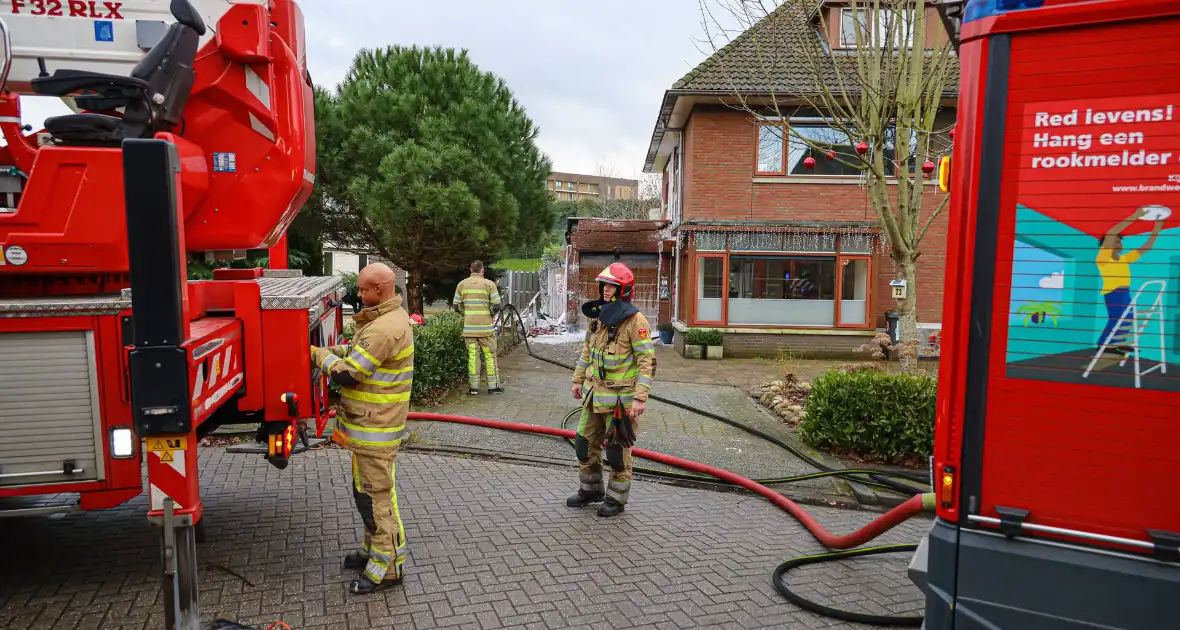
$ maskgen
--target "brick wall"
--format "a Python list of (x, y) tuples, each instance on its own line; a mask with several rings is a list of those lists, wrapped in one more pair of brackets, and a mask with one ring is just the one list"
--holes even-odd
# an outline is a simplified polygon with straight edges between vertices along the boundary
[[(725, 333), (723, 342), (725, 356), (731, 358), (748, 358), (759, 357), (771, 359), (777, 357), (780, 349), (789, 351), (802, 358), (858, 359), (868, 357), (859, 347), (871, 341), (871, 334), (859, 335), (799, 334)], [(684, 334), (677, 329), (674, 338), (674, 348), (679, 354), (684, 355)]]
[[(685, 162), (684, 219), (698, 221), (878, 221), (866, 191), (856, 184), (801, 183), (797, 181), (763, 182), (754, 177), (756, 156), (756, 127), (748, 114), (723, 107), (697, 106), (685, 129)], [(944, 212), (926, 234), (922, 242), (916, 280), (920, 321), (941, 322), (945, 260), (946, 222)], [(889, 281), (899, 277), (888, 254), (874, 256), (879, 326), (884, 324), (883, 311), (897, 307), (890, 295)], [(942, 195), (935, 186), (928, 186), (923, 208), (936, 209)]]
[(657, 253), (659, 249), (659, 240), (658, 231), (663, 221), (633, 220), (579, 219), (570, 233), (570, 241), (575, 250), (582, 252), (611, 252), (617, 247), (623, 253)]

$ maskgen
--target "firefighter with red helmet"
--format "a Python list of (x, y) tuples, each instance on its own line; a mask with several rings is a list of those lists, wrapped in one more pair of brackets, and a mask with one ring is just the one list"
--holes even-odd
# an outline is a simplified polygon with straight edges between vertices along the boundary
[[(655, 373), (655, 355), (648, 320), (632, 303), (635, 286), (635, 275), (625, 264), (615, 262), (598, 274), (599, 298), (582, 304), (582, 312), (591, 320), (573, 377), (571, 390), (574, 397), (583, 403), (575, 443), (580, 472), (580, 486), (577, 493), (567, 499), (567, 506), (576, 507), (602, 502), (597, 515), (604, 517), (613, 516), (623, 511), (628, 499), (632, 476), (631, 450), (635, 442), (639, 417), (644, 411)], [(602, 460), (604, 440), (607, 463), (611, 469), (608, 485), (604, 490)]]

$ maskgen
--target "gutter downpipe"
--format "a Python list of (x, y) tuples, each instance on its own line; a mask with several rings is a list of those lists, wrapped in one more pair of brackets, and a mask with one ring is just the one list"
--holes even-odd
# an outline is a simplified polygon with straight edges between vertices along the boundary
[(674, 252), (675, 285), (673, 297), (673, 321), (679, 321), (679, 301), (681, 280), (680, 267), (680, 239), (679, 228), (682, 221), (683, 175), (683, 157), (684, 135), (682, 130), (678, 130), (676, 165), (676, 187), (673, 230), (676, 240)]

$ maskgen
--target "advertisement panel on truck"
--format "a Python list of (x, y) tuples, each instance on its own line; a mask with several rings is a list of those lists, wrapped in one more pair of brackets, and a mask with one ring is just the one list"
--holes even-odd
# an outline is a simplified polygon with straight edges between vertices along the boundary
[[(1180, 482), (1174, 464), (1180, 424), (1180, 245), (1180, 53), (1173, 42), (1180, 21), (1175, 19), (1026, 33), (1012, 36), (998, 213), (998, 226), (979, 514), (995, 518), (1003, 507), (1028, 511), (1027, 523), (1151, 544), (1151, 530), (1180, 531), (1180, 503), (1160, 500), (1159, 488)], [(1112, 546), (1098, 539), (1063, 536), (1064, 540), (1090, 545)]]

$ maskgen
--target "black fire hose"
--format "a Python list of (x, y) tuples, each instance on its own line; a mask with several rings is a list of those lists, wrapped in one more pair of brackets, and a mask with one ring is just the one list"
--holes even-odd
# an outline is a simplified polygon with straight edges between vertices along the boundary
[[(885, 488), (909, 496), (922, 493), (922, 489), (895, 481), (889, 477), (904, 479), (921, 483), (929, 480), (925, 477), (916, 473), (867, 470), (846, 470), (834, 469), (813, 458), (792, 445), (768, 433), (714, 413), (651, 393), (649, 398), (722, 423), (748, 433), (788, 451), (811, 466), (828, 474), (819, 476), (836, 476), (848, 481), (878, 488)], [(576, 367), (534, 353), (528, 341), (528, 333), (519, 312), (514, 306), (509, 304), (503, 309), (513, 314), (522, 334), (527, 353), (534, 358), (573, 371)], [(780, 480), (755, 480), (761, 483), (784, 483), (800, 479), (791, 477)], [(861, 475), (867, 475), (871, 481), (864, 479)]]
[[(918, 546), (914, 544), (894, 544), (854, 549), (833, 551), (794, 558), (779, 565), (772, 574), (772, 584), (781, 595), (796, 606), (820, 615), (851, 622), (873, 625), (919, 627), (923, 621), (923, 616), (907, 615), (877, 615), (842, 610), (809, 600), (791, 590), (783, 579), (791, 569), (811, 564), (879, 554), (913, 552)], [(916, 473), (874, 471), (870, 469), (833, 469), (774, 436), (725, 417), (650, 393), (649, 398), (726, 424), (783, 448), (822, 472), (780, 478), (754, 480), (762, 484), (789, 483), (830, 476), (835, 476), (851, 482), (873, 487), (889, 489), (909, 496), (922, 493), (920, 489), (890, 478), (922, 482), (928, 479)], [(637, 466), (632, 469), (651, 476), (726, 484), (722, 480), (706, 476)], [(528, 354), (533, 358), (573, 371), (574, 366), (533, 353), (528, 341), (528, 332), (519, 311), (509, 303), (504, 309), (513, 315), (520, 330)], [(567, 414), (562, 423), (562, 429), (581, 411), (580, 406)], [(574, 441), (566, 439), (572, 446)]]

